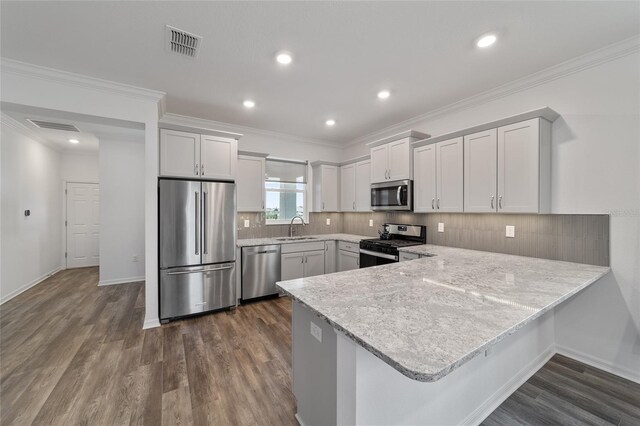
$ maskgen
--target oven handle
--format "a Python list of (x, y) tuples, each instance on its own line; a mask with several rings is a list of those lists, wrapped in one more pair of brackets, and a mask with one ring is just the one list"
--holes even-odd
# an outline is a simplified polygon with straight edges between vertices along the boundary
[(370, 250), (360, 249), (360, 253), (377, 257), (398, 261), (398, 256), (371, 251)]

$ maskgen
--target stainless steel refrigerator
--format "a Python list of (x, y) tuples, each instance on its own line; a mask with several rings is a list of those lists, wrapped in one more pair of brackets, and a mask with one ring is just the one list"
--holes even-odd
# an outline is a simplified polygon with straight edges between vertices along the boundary
[(235, 265), (236, 249), (236, 191), (234, 183), (159, 179), (159, 254), (160, 276), (160, 319), (164, 322), (174, 318), (236, 306), (236, 269)]

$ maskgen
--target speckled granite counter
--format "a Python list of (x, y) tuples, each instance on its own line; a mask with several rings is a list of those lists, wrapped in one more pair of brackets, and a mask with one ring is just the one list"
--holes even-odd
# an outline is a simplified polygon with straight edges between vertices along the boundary
[(419, 381), (429, 382), (438, 380), (482, 352), (585, 288), (606, 274), (611, 268), (430, 245), (423, 245), (404, 250), (420, 254), (432, 254), (436, 256), (381, 266), (277, 283), (280, 288), (351, 339), (406, 376)]
[(285, 238), (283, 237), (261, 238), (251, 239), (237, 239), (237, 247), (258, 246), (262, 245), (281, 244), (301, 243), (319, 241), (330, 241), (332, 240), (349, 242), (354, 243), (358, 243), (363, 239), (369, 239), (374, 237), (363, 236), (348, 234), (320, 234), (316, 235), (310, 235), (304, 237), (313, 237), (313, 239), (293, 240), (280, 240), (277, 238)]

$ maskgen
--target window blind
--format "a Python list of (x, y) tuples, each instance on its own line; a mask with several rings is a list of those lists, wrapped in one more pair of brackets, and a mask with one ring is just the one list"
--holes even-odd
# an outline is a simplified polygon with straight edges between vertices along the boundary
[(300, 162), (284, 160), (266, 159), (266, 180), (269, 181), (287, 183), (306, 183), (307, 177), (307, 162)]

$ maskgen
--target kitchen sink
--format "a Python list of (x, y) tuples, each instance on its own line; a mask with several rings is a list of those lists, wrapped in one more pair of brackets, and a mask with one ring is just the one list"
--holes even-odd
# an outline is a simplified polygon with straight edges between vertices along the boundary
[(300, 237), (289, 237), (275, 238), (275, 240), (280, 241), (291, 241), (310, 240), (315, 240), (318, 238), (314, 237), (298, 236)]

